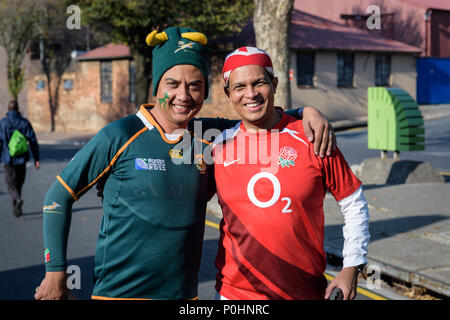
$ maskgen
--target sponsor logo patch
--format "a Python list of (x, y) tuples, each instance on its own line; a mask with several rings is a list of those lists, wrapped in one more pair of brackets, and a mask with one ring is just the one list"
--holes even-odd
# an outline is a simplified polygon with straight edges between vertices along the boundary
[(142, 158), (136, 158), (135, 161), (135, 169), (138, 170), (162, 171), (166, 171), (166, 167), (165, 160), (163, 159)]
[(182, 150), (172, 149), (170, 149), (169, 152), (170, 157), (173, 159), (181, 159), (183, 158), (183, 154)]

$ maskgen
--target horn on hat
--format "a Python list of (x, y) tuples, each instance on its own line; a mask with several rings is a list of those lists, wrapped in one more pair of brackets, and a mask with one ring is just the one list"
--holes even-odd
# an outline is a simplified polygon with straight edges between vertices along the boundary
[(181, 36), (185, 38), (199, 43), (203, 45), (206, 45), (207, 43), (207, 38), (203, 33), (197, 32), (186, 32), (181, 34)]
[(157, 30), (155, 30), (153, 31), (147, 35), (146, 39), (146, 43), (150, 46), (155, 46), (163, 42), (168, 40), (168, 37), (166, 33), (164, 32), (162, 32), (158, 33)]

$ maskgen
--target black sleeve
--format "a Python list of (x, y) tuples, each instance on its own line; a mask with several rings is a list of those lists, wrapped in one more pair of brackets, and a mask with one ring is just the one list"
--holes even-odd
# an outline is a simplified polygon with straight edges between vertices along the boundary
[(39, 147), (37, 139), (34, 131), (31, 124), (28, 120), (27, 123), (26, 132), (25, 134), (26, 138), (29, 142), (31, 151), (34, 159), (35, 161), (39, 161), (40, 157)]
[(214, 141), (214, 138), (224, 130), (229, 129), (233, 127), (241, 121), (239, 120), (232, 120), (221, 118), (200, 118), (191, 120), (188, 125), (188, 130), (193, 133), (197, 137), (210, 142)]

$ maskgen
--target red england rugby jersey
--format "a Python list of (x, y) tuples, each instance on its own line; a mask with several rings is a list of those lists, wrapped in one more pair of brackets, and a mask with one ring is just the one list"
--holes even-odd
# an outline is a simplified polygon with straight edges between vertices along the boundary
[(214, 147), (215, 175), (219, 200), (224, 215), (220, 225), (219, 251), (216, 259), (217, 275), (216, 290), (224, 297), (230, 299), (323, 299), (327, 283), (323, 273), (326, 266), (326, 258), (323, 246), (324, 238), (324, 225), (323, 200), (328, 189), (338, 201), (352, 194), (360, 187), (361, 183), (353, 174), (340, 151), (336, 150), (333, 156), (322, 159), (314, 154), (313, 144), (309, 142), (304, 134), (302, 122), (283, 113), (283, 118), (274, 129), (260, 133), (251, 133), (246, 131), (242, 123), (234, 128), (224, 132)]

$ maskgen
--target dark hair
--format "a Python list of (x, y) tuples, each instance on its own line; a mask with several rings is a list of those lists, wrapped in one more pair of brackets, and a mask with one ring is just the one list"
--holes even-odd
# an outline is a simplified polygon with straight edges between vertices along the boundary
[[(263, 71), (266, 77), (268, 77), (272, 83), (273, 83), (275, 76), (269, 73), (266, 69), (267, 68), (262, 67), (263, 69)], [(229, 82), (228, 80), (224, 86), (225, 88), (229, 89)]]
[(9, 100), (8, 106), (8, 110), (16, 110), (16, 112), (19, 108), (17, 100), (11, 100), (10, 102)]

